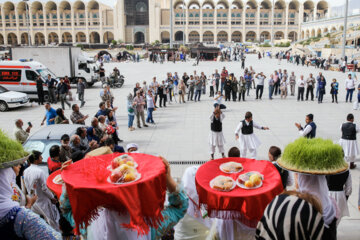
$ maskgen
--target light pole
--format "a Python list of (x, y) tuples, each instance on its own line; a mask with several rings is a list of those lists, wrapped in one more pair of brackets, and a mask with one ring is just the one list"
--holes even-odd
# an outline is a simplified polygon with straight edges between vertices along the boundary
[(174, 10), (173, 4), (173, 0), (170, 0), (170, 49), (174, 48), (173, 47), (173, 8)]
[(274, 37), (274, 13), (275, 15), (274, 11), (275, 7), (274, 9), (274, 0), (272, 2), (272, 10), (271, 15), (272, 13), (271, 17), (272, 21), (270, 22), (272, 22), (271, 27), (271, 45), (273, 48), (274, 44), (274, 39), (273, 41)]
[(342, 52), (342, 58), (345, 59), (345, 51), (346, 39), (347, 25), (348, 9), (348, 0), (346, 0), (345, 9), (344, 24), (343, 35)]
[(182, 18), (183, 22), (182, 20), (183, 28), (183, 46), (185, 46), (185, 31), (186, 19), (184, 11), (185, 9), (185, 1), (183, 0), (182, 13)]
[(31, 46), (30, 28), (30, 23), (29, 12), (28, 3), (26, 3), (30, 0), (22, 0), (25, 2), (26, 12), (26, 17), (27, 21), (26, 22), (27, 26), (28, 40), (28, 46)]

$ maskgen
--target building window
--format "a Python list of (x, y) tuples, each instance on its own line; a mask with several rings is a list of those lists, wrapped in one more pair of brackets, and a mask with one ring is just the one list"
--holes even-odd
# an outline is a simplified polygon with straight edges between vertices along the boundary
[(138, 2), (136, 5), (136, 11), (139, 12), (143, 13), (147, 12), (147, 7), (145, 3), (143, 2)]

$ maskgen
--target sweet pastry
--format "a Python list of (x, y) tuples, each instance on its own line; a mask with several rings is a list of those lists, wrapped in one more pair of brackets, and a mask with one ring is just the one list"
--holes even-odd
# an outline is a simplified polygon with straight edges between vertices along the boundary
[(238, 182), (239, 184), (244, 186), (247, 188), (254, 188), (258, 187), (262, 184), (263, 178), (263, 177), (260, 173), (253, 171), (255, 172), (250, 172), (243, 174), (238, 177)]
[(212, 188), (217, 190), (224, 191), (228, 191), (232, 189), (234, 185), (234, 180), (229, 177), (223, 176), (219, 175), (221, 176), (218, 176), (212, 180)]
[(243, 167), (241, 163), (235, 162), (226, 162), (228, 163), (224, 163), (220, 165), (220, 170), (224, 171), (222, 172), (231, 173), (235, 173), (239, 172), (243, 170)]
[(322, 175), (328, 175), (340, 173), (348, 169), (348, 165), (344, 159), (342, 147), (331, 140), (327, 140), (319, 138), (311, 139), (303, 138), (299, 138), (293, 142), (288, 144), (285, 148), (282, 156), (277, 162), (279, 166), (288, 170), (302, 173)]

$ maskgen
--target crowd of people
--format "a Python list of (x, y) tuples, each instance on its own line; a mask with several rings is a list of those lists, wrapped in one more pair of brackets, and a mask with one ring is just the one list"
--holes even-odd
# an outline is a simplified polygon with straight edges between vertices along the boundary
[[(268, 206), (257, 228), (249, 228), (237, 220), (224, 220), (202, 216), (201, 208), (195, 204), (198, 197), (195, 186), (195, 175), (198, 167), (187, 168), (182, 178), (183, 189), (171, 176), (169, 163), (163, 158), (166, 169), (169, 206), (162, 211), (166, 218), (157, 229), (152, 229), (151, 234), (143, 239), (156, 239), (166, 236), (171, 230), (176, 239), (190, 239), (196, 237), (214, 239), (234, 239), (238, 236), (247, 236), (243, 239), (267, 239), (271, 236), (276, 239), (284, 238), (289, 239), (336, 239), (336, 229), (342, 216), (349, 216), (347, 200), (352, 191), (350, 170), (336, 177), (318, 178), (293, 174), (276, 165), (276, 161), (281, 155), (281, 148), (272, 145), (268, 152), (269, 159), (279, 172), (284, 190), (292, 186), (297, 191), (286, 191), (276, 197)], [(167, 73), (164, 80), (158, 81), (155, 76), (150, 82), (137, 83), (127, 97), (128, 131), (134, 131), (135, 116), (137, 128), (148, 127), (156, 122), (153, 113), (159, 108), (165, 108), (174, 103), (182, 104), (202, 101), (204, 95), (213, 100), (214, 110), (210, 117), (209, 151), (210, 159), (214, 159), (216, 147), (222, 157), (244, 157), (256, 159), (260, 141), (254, 133), (254, 128), (261, 130), (270, 129), (254, 122), (252, 112), (247, 112), (234, 131), (234, 138), (239, 141), (239, 147), (232, 147), (226, 154), (225, 147), (225, 138), (222, 132), (222, 125), (225, 118), (223, 111), (227, 107), (224, 102), (235, 101), (246, 101), (254, 91), (255, 100), (263, 100), (264, 85), (268, 84), (268, 97), (271, 101), (276, 96), (285, 99), (289, 95), (296, 97), (297, 101), (316, 100), (322, 104), (326, 88), (326, 78), (321, 72), (316, 76), (296, 76), (294, 72), (288, 73), (286, 69), (280, 69), (267, 76), (262, 72), (256, 72), (254, 67), (244, 67), (244, 73), (238, 78), (224, 67), (221, 71), (216, 70), (210, 74), (195, 71), (191, 74)], [(50, 173), (62, 168), (70, 159), (72, 162), (81, 161), (88, 152), (107, 146), (114, 152), (139, 152), (139, 146), (134, 143), (128, 144), (125, 149), (119, 144), (124, 141), (119, 137), (116, 115), (117, 107), (113, 105), (115, 96), (110, 86), (106, 86), (101, 90), (99, 108), (92, 118), (90, 127), (85, 127), (85, 121), (90, 117), (79, 110), (84, 104), (84, 88), (79, 81), (77, 88), (81, 105), (68, 103), (67, 98), (70, 92), (65, 78), (57, 84), (53, 83), (59, 92), (62, 108), (54, 109), (51, 104), (56, 102), (56, 97), (51, 98), (52, 102), (44, 103), (45, 115), (41, 124), (51, 125), (56, 124), (79, 124), (75, 134), (71, 136), (64, 134), (59, 145), (52, 146), (49, 150), (48, 168)], [(57, 199), (46, 185), (46, 175), (39, 167), (43, 160), (40, 152), (33, 151), (29, 159), (29, 165), (22, 174), (18, 169), (19, 165), (13, 168), (15, 175), (23, 175), (24, 186), (33, 194), (19, 197), (21, 205), (40, 215), (52, 229), (46, 228), (43, 232), (60, 231), (64, 237), (73, 235), (74, 222), (69, 202), (64, 191), (61, 199)], [(345, 158), (350, 164), (351, 169), (355, 168), (355, 157), (360, 153), (356, 141), (356, 135), (360, 130), (354, 123), (354, 116), (350, 113), (341, 127), (342, 136), (340, 142), (344, 152)], [(119, 222), (106, 224), (107, 229), (97, 232), (95, 227), (86, 229), (81, 233), (85, 236), (91, 232), (92, 236), (104, 237), (106, 231), (113, 231), (113, 240), (125, 235), (130, 239), (139, 239), (136, 233), (114, 224)], [(304, 128), (299, 123), (295, 124), (301, 137), (316, 138), (316, 127), (313, 114), (307, 114)], [(353, 91), (359, 89), (358, 100), (360, 103), (360, 85), (356, 86), (357, 78), (355, 72), (350, 72), (345, 82), (346, 102), (352, 101)], [(23, 130), (23, 121), (19, 118), (15, 123), (14, 137), (23, 144), (29, 136), (31, 125)], [(341, 89), (336, 79), (331, 79), (330, 90), (333, 103), (338, 103), (337, 94)], [(284, 213), (284, 221), (290, 224), (278, 224), (278, 212)], [(64, 113), (66, 103), (73, 111), (68, 118)], [(235, 60), (242, 60), (241, 52), (234, 51)], [(289, 226), (301, 225), (302, 231), (291, 230)], [(300, 219), (310, 219), (315, 224), (306, 224)], [(336, 207), (341, 210), (340, 216), (335, 214)], [(0, 231), (4, 232), (4, 226), (0, 220)], [(51, 86), (51, 75), (46, 83)], [(53, 239), (58, 239), (59, 235), (53, 234)], [(332, 202), (331, 197), (336, 199), (336, 205)], [(233, 54), (226, 51), (225, 57)]]

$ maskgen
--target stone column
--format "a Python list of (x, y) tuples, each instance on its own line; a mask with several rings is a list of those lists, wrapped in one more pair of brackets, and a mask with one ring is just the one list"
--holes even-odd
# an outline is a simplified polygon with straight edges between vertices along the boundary
[[(303, 22), (304, 9), (303, 4), (300, 4), (299, 12), (298, 21), (298, 37), (299, 35), (298, 39), (303, 39), (301, 35), (301, 25)], [(304, 37), (305, 39), (305, 35), (304, 33)]]
[[(144, 35), (145, 33), (145, 39), (148, 39), (149, 43), (156, 42), (154, 41), (158, 38), (155, 36), (154, 36), (153, 32), (156, 27), (156, 17), (155, 0), (149, 0), (149, 35), (147, 38), (146, 33), (145, 31)], [(134, 36), (134, 33), (133, 34)]]
[(313, 21), (315, 21), (317, 18), (317, 5), (314, 6), (314, 11), (313, 15), (314, 17)]
[(256, 41), (260, 41), (260, 7), (259, 3), (257, 7), (256, 18), (257, 18), (256, 23), (257, 24), (256, 35), (255, 41), (258, 40)]
[(185, 37), (184, 42), (187, 43), (188, 41), (188, 35), (189, 29), (188, 31), (189, 23), (189, 19), (188, 15), (189, 15), (187, 6), (185, 11), (186, 17), (186, 24), (185, 26), (184, 39)]
[(214, 42), (217, 42), (217, 36), (218, 32), (217, 27), (217, 17), (218, 13), (216, 7), (214, 10), (214, 19), (215, 17), (214, 22)]
[(285, 31), (284, 35), (285, 34), (284, 38), (287, 39), (288, 39), (288, 30), (289, 32), (288, 27), (289, 27), (288, 25), (288, 21), (289, 17), (288, 19), (289, 13), (289, 3), (286, 3), (286, 7), (285, 14), (286, 15), (285, 20), (286, 21), (285, 24)]
[[(155, 28), (153, 29), (149, 29), (149, 31), (150, 35), (152, 31), (153, 35), (153, 37), (155, 40), (155, 41), (157, 40), (161, 42), (160, 30), (161, 20), (161, 13), (160, 6), (157, 4), (155, 4)], [(174, 19), (173, 17), (173, 21), (174, 23)]]
[(48, 43), (48, 37), (47, 24), (47, 20), (46, 15), (47, 11), (46, 13), (46, 8), (43, 7), (43, 13), (44, 29), (44, 35), (45, 45), (49, 44)]
[[(99, 8), (99, 13), (100, 27), (99, 31), (100, 39), (100, 43), (104, 43), (104, 38), (103, 23), (103, 10), (101, 6)], [(87, 26), (88, 28), (88, 25)]]
[(201, 42), (203, 42), (203, 15), (202, 8), (200, 8), (200, 21), (199, 19), (200, 23), (199, 21), (200, 25), (199, 38), (200, 43)]
[(245, 29), (246, 25), (246, 8), (243, 8), (242, 17), (242, 28), (243, 26), (242, 31), (242, 42), (245, 42), (246, 38), (246, 27)]
[[(74, 24), (75, 26), (74, 14), (74, 10), (72, 6), (71, 8), (71, 12), (70, 10), (71, 17), (70, 15), (71, 19), (70, 17), (71, 21), (71, 33), (73, 38), (73, 42), (78, 42), (78, 39), (76, 37), (75, 28)], [(64, 19), (66, 23), (66, 17), (66, 13), (64, 17), (63, 15), (64, 18), (63, 17), (63, 21)], [(86, 36), (86, 42), (88, 42), (88, 36)], [(65, 25), (67, 24), (65, 23)], [(80, 42), (80, 39), (79, 40)]]
[[(19, 29), (19, 24), (18, 11), (16, 7), (15, 9), (16, 25), (16, 33), (18, 41), (18, 44), (21, 44), (21, 37)], [(2, 17), (4, 17), (3, 15)]]
[(5, 30), (6, 26), (5, 25), (5, 14), (3, 6), (1, 9), (2, 20), (1, 18), (2, 24), (2, 33), (4, 41), (4, 44), (7, 45), (7, 38)]
[(231, 6), (230, 4), (228, 11), (228, 22), (227, 20), (228, 28), (228, 41), (231, 42), (232, 34), (232, 30), (231, 17), (232, 19), (231, 14)]
[(35, 37), (33, 29), (33, 20), (32, 15), (30, 10), (30, 6), (28, 6), (29, 18), (29, 25), (31, 40), (31, 44), (34, 45), (35, 43)]
[(118, 12), (114, 12), (114, 16), (116, 19), (116, 23), (113, 23), (116, 25), (114, 33), (115, 40), (121, 40), (125, 42), (125, 30), (126, 20), (125, 11), (124, 0), (118, 0), (117, 3), (118, 4), (116, 8)]

